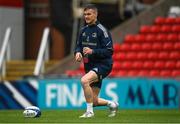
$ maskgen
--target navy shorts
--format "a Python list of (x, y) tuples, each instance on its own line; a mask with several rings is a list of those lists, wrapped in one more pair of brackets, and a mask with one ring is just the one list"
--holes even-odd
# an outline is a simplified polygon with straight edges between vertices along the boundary
[(99, 81), (97, 82), (92, 83), (91, 86), (92, 87), (96, 87), (101, 88), (102, 82), (103, 79), (108, 76), (112, 69), (112, 65), (107, 65), (99, 64), (95, 64), (95, 65), (88, 69), (86, 69), (86, 73), (90, 71), (94, 71), (98, 76)]

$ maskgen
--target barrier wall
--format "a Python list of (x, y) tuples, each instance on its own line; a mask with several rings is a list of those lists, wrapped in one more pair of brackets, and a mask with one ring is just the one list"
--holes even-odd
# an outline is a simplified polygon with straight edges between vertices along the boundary
[(15, 81), (7, 82), (9, 81), (0, 82), (0, 109), (22, 109), (28, 106), (37, 105), (37, 101), (38, 83), (36, 80), (26, 81), (27, 80), (24, 80), (20, 81)]
[[(112, 79), (105, 79), (103, 83), (102, 90), (100, 94), (101, 97), (115, 101), (118, 101), (121, 109), (175, 109), (179, 108), (179, 98), (180, 93), (179, 89), (179, 85), (178, 81), (173, 80), (169, 79), (170, 80), (159, 79), (131, 78), (132, 79), (126, 78), (122, 79), (116, 78)], [(80, 85), (79, 79), (59, 79), (55, 80), (40, 80), (39, 82), (38, 105), (42, 108), (58, 109), (61, 108), (66, 109), (85, 108), (85, 102), (83, 94), (83, 91)]]
[[(21, 109), (28, 106), (34, 105), (38, 106), (43, 109), (80, 109), (85, 108), (85, 101), (83, 91), (80, 84), (80, 79), (51, 79), (27, 80), (11, 82), (7, 82), (0, 83), (0, 109)], [(102, 89), (100, 93), (100, 96), (109, 100), (118, 101), (120, 105), (120, 109), (179, 109), (180, 105), (180, 81), (172, 79), (158, 79), (136, 78), (110, 78), (103, 81)]]

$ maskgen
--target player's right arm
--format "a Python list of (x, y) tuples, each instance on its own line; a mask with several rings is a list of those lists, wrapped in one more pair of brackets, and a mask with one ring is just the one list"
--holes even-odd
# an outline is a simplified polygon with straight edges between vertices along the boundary
[(82, 54), (82, 28), (77, 39), (74, 53), (75, 56), (75, 60), (79, 62), (81, 61), (83, 57)]
[(82, 54), (79, 52), (78, 51), (75, 55), (75, 59), (77, 62), (81, 62), (82, 58)]

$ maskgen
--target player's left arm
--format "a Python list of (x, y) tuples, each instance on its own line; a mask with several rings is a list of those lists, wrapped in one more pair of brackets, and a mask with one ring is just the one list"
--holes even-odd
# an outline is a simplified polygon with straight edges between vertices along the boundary
[(101, 48), (95, 49), (93, 49), (92, 54), (92, 55), (100, 58), (104, 58), (112, 56), (113, 52), (113, 43), (110, 33), (109, 34), (106, 30), (105, 32), (101, 32), (100, 38), (101, 42)]

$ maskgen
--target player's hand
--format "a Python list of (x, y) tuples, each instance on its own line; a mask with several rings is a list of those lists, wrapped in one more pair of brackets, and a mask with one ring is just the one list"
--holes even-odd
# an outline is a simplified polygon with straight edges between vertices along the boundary
[(75, 56), (75, 60), (79, 62), (81, 62), (82, 58), (82, 54), (79, 52), (77, 52)]
[(92, 49), (88, 47), (84, 47), (83, 50), (83, 54), (86, 55), (92, 54), (93, 50)]

